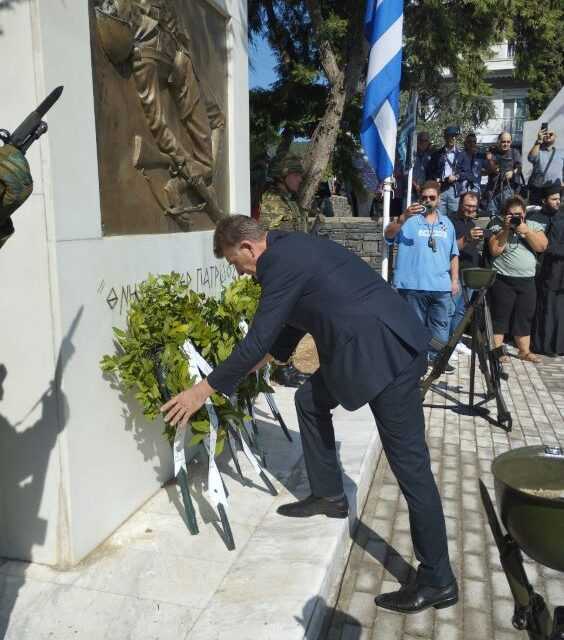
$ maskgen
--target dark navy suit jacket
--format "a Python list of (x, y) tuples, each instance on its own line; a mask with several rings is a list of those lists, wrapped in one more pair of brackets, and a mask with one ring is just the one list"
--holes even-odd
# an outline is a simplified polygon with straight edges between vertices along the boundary
[(231, 395), (242, 377), (268, 353), (283, 361), (289, 357), (305, 333), (312, 334), (319, 354), (321, 374), (329, 391), (337, 401), (349, 410), (354, 410), (370, 401), (386, 387), (423, 351), (427, 349), (430, 336), (409, 305), (376, 273), (359, 257), (335, 242), (299, 232), (269, 231), (267, 237), (267, 249), (258, 259), (256, 277), (262, 288), (260, 303), (248, 334), (228, 359), (214, 370), (208, 378), (210, 385), (220, 392)]

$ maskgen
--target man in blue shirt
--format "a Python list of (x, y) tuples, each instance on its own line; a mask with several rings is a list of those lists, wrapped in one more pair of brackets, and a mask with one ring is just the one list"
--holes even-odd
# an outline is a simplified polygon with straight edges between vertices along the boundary
[[(385, 230), (385, 237), (388, 244), (396, 243), (398, 247), (393, 280), (394, 286), (413, 308), (435, 338), (444, 343), (448, 342), (450, 320), (453, 310), (452, 297), (458, 295), (460, 289), (459, 280), (458, 248), (454, 226), (448, 217), (439, 214), (438, 209), (440, 188), (436, 182), (430, 181), (422, 185), (420, 204), (413, 204), (395, 221), (390, 223)], [(428, 358), (433, 359), (437, 354), (431, 351)], [(449, 367), (446, 372), (452, 372), (455, 368)]]

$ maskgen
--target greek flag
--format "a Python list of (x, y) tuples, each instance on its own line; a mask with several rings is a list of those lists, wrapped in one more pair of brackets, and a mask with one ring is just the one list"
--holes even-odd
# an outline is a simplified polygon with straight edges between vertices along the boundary
[(370, 49), (361, 132), (361, 141), (367, 156), (381, 181), (393, 175), (395, 156), (402, 54), (403, 4), (403, 0), (368, 0), (365, 21), (365, 33), (370, 45)]

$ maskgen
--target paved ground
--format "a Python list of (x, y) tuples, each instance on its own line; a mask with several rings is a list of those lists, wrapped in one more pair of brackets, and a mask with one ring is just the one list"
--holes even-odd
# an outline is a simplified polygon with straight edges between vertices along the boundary
[[(512, 357), (508, 369), (510, 375), (509, 384), (503, 384), (508, 404), (514, 419), (513, 431), (508, 434), (490, 424), (483, 418), (465, 415), (462, 406), (468, 399), (469, 358), (459, 357), (457, 373), (440, 378), (438, 391), (427, 396), (425, 406), (427, 428), (433, 468), (443, 500), (446, 517), (450, 551), (461, 590), (459, 605), (441, 611), (429, 610), (416, 615), (404, 616), (377, 609), (373, 603), (374, 594), (398, 588), (398, 581), (406, 578), (414, 564), (408, 524), (407, 506), (386, 462), (381, 461), (368, 498), (330, 628), (324, 635), (329, 640), (508, 640), (528, 637), (511, 626), (513, 603), (499, 560), (498, 553), (486, 523), (480, 499), (477, 481), (482, 478), (494, 499), (490, 463), (495, 456), (511, 448), (535, 444), (564, 445), (564, 358), (544, 359), (543, 365), (526, 364)], [(564, 604), (564, 575), (527, 561), (527, 571), (534, 588), (545, 597), (550, 608)], [(495, 415), (495, 403), (488, 403)]]

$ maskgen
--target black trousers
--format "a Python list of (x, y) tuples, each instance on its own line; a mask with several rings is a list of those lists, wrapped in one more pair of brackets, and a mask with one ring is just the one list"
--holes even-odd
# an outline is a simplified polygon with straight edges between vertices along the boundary
[[(417, 583), (444, 587), (454, 579), (449, 560), (444, 516), (440, 496), (431, 470), (429, 454), (425, 439), (425, 427), (419, 381), (426, 368), (425, 356), (421, 355), (369, 404), (376, 421), (385, 454), (408, 505), (412, 541), (416, 557), (420, 564), (417, 575)], [(319, 370), (296, 391), (295, 399), (306, 467), (313, 496), (334, 496), (343, 492), (342, 476), (337, 457), (334, 431), (331, 412), (339, 403), (330, 394)]]
[(490, 290), (490, 305), (493, 329), (494, 333), (500, 335), (508, 334), (512, 336), (530, 336), (532, 324), (535, 313), (537, 295), (534, 277), (511, 277), (498, 274), (494, 283)]

